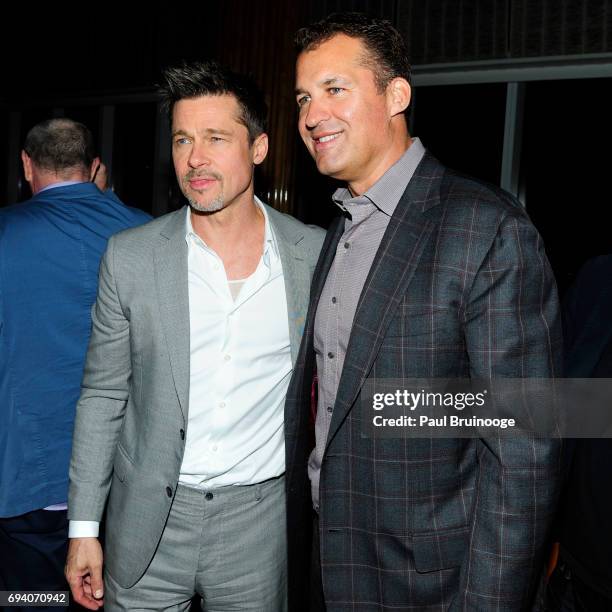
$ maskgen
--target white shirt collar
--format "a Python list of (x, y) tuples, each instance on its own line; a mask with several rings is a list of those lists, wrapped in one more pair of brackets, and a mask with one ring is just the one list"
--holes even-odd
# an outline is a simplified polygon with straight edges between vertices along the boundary
[[(260, 209), (264, 216), (264, 234), (263, 257), (264, 262), (268, 267), (270, 264), (270, 258), (278, 259), (279, 253), (275, 235), (270, 223), (268, 214), (266, 208), (261, 200), (255, 195), (254, 200), (256, 204)], [(197, 235), (193, 229), (191, 218), (191, 209), (188, 205), (186, 208), (186, 233), (185, 238), (188, 248), (192, 240), (198, 242), (207, 249), (209, 248), (201, 237)]]

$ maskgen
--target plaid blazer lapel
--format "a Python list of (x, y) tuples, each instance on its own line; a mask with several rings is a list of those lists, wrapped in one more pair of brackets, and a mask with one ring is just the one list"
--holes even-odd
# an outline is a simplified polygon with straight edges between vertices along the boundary
[(426, 153), (398, 204), (385, 232), (360, 296), (354, 319), (327, 440), (328, 445), (349, 412), (373, 364), (389, 324), (413, 276), (426, 243), (434, 224), (425, 213), (439, 202), (439, 189), (444, 169), (434, 157)]

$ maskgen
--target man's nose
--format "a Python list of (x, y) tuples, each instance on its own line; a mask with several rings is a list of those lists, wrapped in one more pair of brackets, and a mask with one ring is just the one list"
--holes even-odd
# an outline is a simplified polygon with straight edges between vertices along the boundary
[(330, 117), (329, 107), (319, 98), (312, 97), (309, 102), (305, 111), (305, 115), (304, 119), (306, 127), (311, 130), (315, 128)]
[(199, 144), (195, 143), (192, 148), (188, 159), (188, 163), (191, 167), (195, 168), (204, 165), (210, 164), (210, 155), (207, 147), (203, 144)]

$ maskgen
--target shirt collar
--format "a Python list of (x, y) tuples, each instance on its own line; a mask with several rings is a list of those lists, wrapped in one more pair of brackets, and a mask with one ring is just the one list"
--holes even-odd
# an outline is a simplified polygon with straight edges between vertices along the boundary
[[(270, 223), (267, 211), (262, 201), (255, 195), (254, 200), (256, 204), (260, 209), (264, 216), (264, 234), (263, 257), (265, 265), (270, 265), (271, 259), (276, 260), (279, 256), (279, 251), (275, 235)], [(206, 244), (204, 240), (197, 235), (193, 229), (191, 218), (191, 209), (189, 205), (186, 208), (186, 233), (185, 237), (188, 247), (192, 240), (199, 241), (204, 247), (209, 248)]]
[(413, 138), (411, 146), (407, 149), (397, 162), (390, 167), (377, 182), (361, 196), (353, 196), (348, 188), (340, 188), (335, 191), (332, 197), (335, 204), (344, 212), (348, 212), (347, 206), (365, 204), (372, 204), (389, 216), (393, 214), (417, 167), (424, 155), (425, 149), (419, 138)]
[(62, 182), (58, 182), (45, 186), (36, 193), (40, 193), (51, 189), (79, 184), (80, 184), (87, 181), (60, 181)]

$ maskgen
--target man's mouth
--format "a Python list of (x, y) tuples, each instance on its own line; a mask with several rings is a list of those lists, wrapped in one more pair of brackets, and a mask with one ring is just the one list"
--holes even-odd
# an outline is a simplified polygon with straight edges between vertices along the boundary
[(313, 140), (315, 144), (315, 150), (319, 150), (327, 148), (332, 143), (340, 136), (342, 132), (336, 132), (334, 133), (327, 133), (313, 136)]
[(194, 176), (192, 177), (187, 177), (188, 182), (191, 188), (195, 190), (203, 190), (209, 187), (214, 183), (217, 182), (218, 178), (211, 176)]

